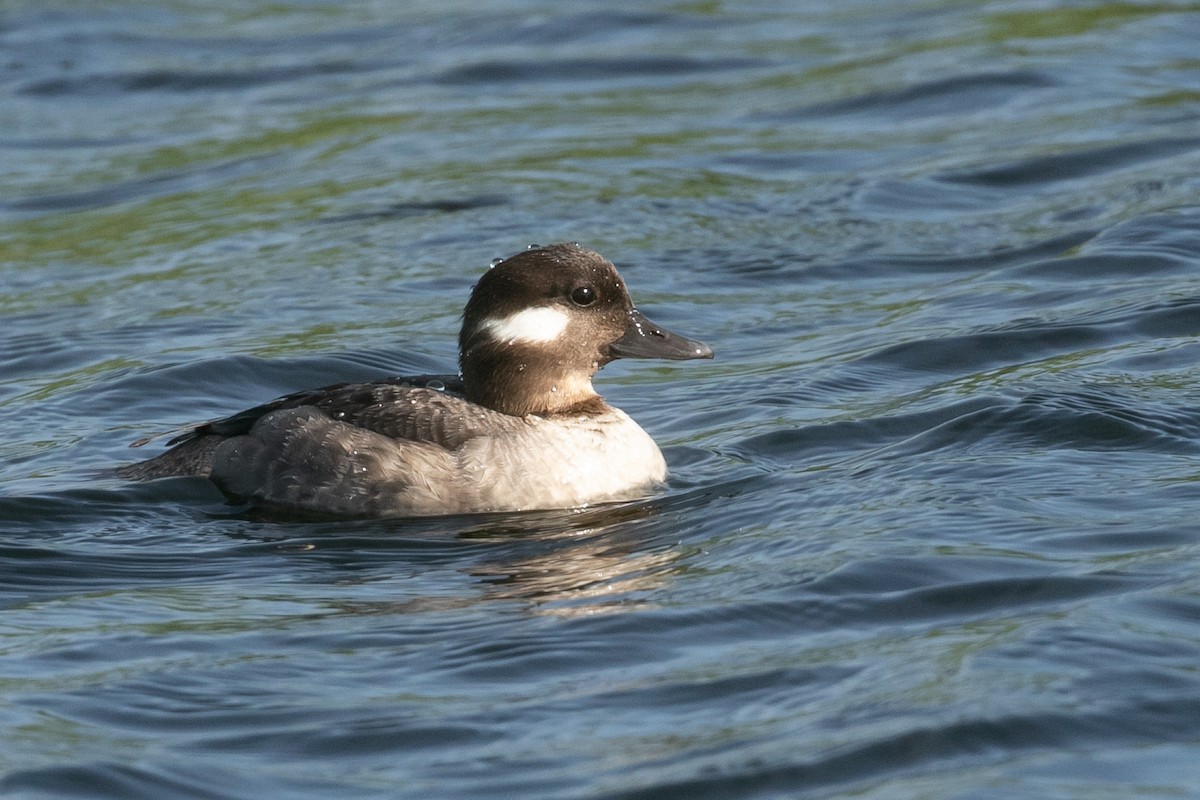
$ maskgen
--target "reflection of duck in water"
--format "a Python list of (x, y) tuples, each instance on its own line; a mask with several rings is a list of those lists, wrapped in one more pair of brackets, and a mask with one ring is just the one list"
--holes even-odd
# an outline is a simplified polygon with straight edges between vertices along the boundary
[(523, 514), (505, 526), (502, 518), (461, 536), (465, 539), (490, 542), (498, 546), (497, 553), (485, 556), (485, 561), (463, 568), (466, 573), (481, 580), (485, 587), (482, 599), (525, 602), (531, 612), (555, 616), (580, 616), (628, 611), (654, 603), (646, 594), (669, 585), (684, 553), (677, 545), (678, 535), (672, 532), (669, 547), (657, 539), (655, 518), (663, 511), (663, 504), (674, 505), (672, 499), (646, 502), (617, 504), (570, 513)]
[(121, 468), (120, 474), (133, 480), (192, 474), (209, 478), (228, 495), (276, 507), (341, 514), (395, 516), (574, 507), (639, 496), (666, 479), (666, 465), (656, 443), (622, 411), (610, 406), (592, 389), (592, 375), (606, 363), (620, 357), (680, 359), (712, 358), (712, 349), (659, 328), (634, 308), (616, 268), (600, 255), (574, 244), (531, 249), (498, 263), (479, 280), (465, 309), (459, 344), (461, 377), (388, 378), (297, 393), (202, 426), (172, 441), (173, 448), (153, 459)]
[(637, 553), (624, 552), (601, 542), (577, 543), (554, 555), (486, 565), (470, 570), (470, 574), (488, 580), (485, 598), (495, 600), (524, 600), (543, 614), (566, 617), (625, 611), (646, 604), (635, 595), (665, 587), (674, 564), (682, 555), (677, 549)]

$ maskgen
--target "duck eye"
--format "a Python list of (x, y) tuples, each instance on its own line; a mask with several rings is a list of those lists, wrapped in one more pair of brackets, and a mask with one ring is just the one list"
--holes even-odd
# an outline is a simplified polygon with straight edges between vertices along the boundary
[(594, 303), (596, 299), (596, 292), (589, 286), (581, 286), (574, 289), (571, 293), (570, 298), (577, 306), (588, 306)]

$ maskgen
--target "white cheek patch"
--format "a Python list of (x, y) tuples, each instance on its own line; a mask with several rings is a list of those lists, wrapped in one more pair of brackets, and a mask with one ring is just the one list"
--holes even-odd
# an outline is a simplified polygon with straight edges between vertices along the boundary
[(531, 343), (542, 343), (554, 341), (564, 332), (569, 322), (567, 313), (556, 308), (543, 306), (525, 309), (505, 317), (484, 319), (480, 327), (494, 339), (501, 341)]

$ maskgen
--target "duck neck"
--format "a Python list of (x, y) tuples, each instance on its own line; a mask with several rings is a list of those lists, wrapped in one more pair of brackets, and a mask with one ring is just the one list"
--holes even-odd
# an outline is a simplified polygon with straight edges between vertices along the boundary
[(461, 371), (466, 398), (475, 403), (515, 416), (550, 416), (569, 413), (594, 413), (607, 408), (603, 400), (594, 390), (591, 379), (596, 369), (587, 370), (569, 369), (566, 364), (532, 354), (505, 353), (502, 358), (477, 351), (461, 358)]

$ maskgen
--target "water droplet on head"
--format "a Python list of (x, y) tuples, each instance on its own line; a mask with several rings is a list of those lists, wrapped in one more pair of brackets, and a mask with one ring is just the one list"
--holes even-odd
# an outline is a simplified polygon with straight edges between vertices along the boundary
[(503, 263), (505, 259), (501, 257), (496, 257), (498, 258), (493, 258), (490, 262), (490, 268), (493, 268)]
[(527, 250), (531, 250), (540, 249), (542, 245), (535, 243), (531, 243), (527, 245)]
[(433, 389), (437, 391), (444, 391), (446, 387), (445, 383), (440, 380), (435, 379), (429, 380), (426, 384), (428, 388)]
[(553, 393), (557, 393), (558, 391), (558, 387), (556, 386), (552, 386), (550, 390), (552, 394)]

